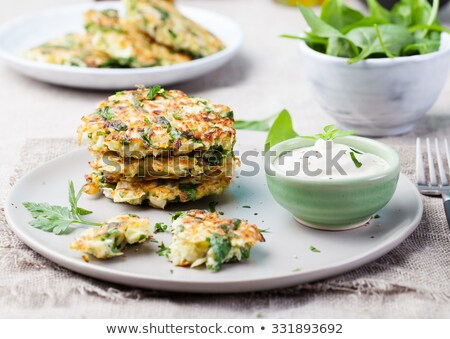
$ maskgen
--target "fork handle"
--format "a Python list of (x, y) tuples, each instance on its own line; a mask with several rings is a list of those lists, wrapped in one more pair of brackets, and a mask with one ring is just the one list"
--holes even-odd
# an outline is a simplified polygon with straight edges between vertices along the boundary
[(445, 199), (444, 204), (444, 208), (447, 221), (449, 226), (450, 226), (450, 199), (446, 198), (448, 199)]

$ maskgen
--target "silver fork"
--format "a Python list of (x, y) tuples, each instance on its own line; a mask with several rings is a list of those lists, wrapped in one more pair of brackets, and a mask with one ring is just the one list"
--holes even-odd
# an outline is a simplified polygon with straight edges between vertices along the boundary
[[(429, 137), (426, 140), (426, 147), (427, 159), (429, 170), (429, 182), (426, 178), (423, 159), (421, 139), (417, 137), (416, 144), (416, 167), (417, 185), (421, 194), (432, 196), (442, 196), (444, 203), (444, 208), (448, 224), (450, 225), (450, 188), (440, 150), (439, 143), (437, 138), (434, 139), (434, 152), (436, 159), (439, 175), (439, 182), (437, 177), (434, 163), (434, 159), (431, 145)], [(450, 169), (450, 152), (447, 137), (444, 141), (444, 146), (448, 169)]]

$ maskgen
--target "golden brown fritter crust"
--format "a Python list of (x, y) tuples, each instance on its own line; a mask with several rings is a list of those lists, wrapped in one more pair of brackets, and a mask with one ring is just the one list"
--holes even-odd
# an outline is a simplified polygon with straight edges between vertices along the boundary
[(123, 157), (142, 158), (149, 156), (156, 156), (170, 152), (174, 155), (187, 154), (197, 150), (201, 151), (216, 150), (223, 152), (231, 152), (234, 144), (236, 131), (233, 127), (233, 113), (228, 106), (215, 104), (205, 99), (189, 97), (184, 92), (176, 90), (165, 91), (158, 86), (151, 88), (140, 88), (136, 90), (118, 92), (99, 104), (96, 111), (82, 118), (83, 123), (78, 129), (80, 141), (83, 133), (87, 133), (89, 149), (94, 155), (100, 156), (108, 151), (113, 151)]

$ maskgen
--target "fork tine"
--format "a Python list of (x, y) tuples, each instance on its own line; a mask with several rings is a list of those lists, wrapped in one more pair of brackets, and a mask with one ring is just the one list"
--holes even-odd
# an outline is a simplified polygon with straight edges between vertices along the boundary
[(445, 138), (444, 141), (445, 150), (447, 162), (448, 168), (450, 171), (450, 152), (447, 138)]
[(437, 180), (436, 173), (434, 165), (433, 157), (431, 149), (430, 142), (429, 138), (427, 138), (426, 141), (427, 150), (427, 154), (429, 170), (430, 182), (431, 186), (437, 186)]
[(437, 161), (439, 173), (439, 176), (441, 181), (441, 185), (443, 186), (447, 186), (448, 184), (447, 177), (445, 171), (444, 166), (441, 155), (439, 147), (438, 139), (436, 137), (435, 140), (435, 148)]
[(416, 168), (417, 184), (420, 185), (426, 185), (425, 171), (424, 166), (422, 152), (421, 139), (417, 137), (416, 142)]

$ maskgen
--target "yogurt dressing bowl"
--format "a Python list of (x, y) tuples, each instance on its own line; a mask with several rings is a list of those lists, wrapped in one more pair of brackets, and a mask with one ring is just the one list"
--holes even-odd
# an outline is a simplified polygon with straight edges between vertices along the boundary
[[(289, 175), (278, 165), (278, 159), (289, 152), (299, 149), (313, 146), (316, 141), (302, 138), (295, 138), (279, 143), (270, 149), (271, 156), (266, 167), (266, 178), (270, 192), (278, 203), (292, 214), (297, 221), (304, 225), (314, 228), (326, 230), (344, 230), (356, 228), (368, 222), (372, 216), (386, 205), (392, 197), (396, 189), (400, 171), (400, 162), (398, 154), (391, 148), (381, 142), (361, 137), (350, 136), (336, 139), (334, 143), (348, 146), (356, 152), (360, 151), (381, 158), (387, 164), (374, 171), (370, 171), (365, 175), (358, 176), (346, 175), (335, 176), (331, 178), (324, 176)], [(354, 153), (357, 158), (360, 153)]]

